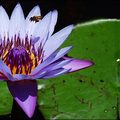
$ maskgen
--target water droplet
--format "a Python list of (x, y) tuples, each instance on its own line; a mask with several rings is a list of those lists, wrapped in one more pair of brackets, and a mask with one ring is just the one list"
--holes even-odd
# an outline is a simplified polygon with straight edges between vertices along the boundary
[(106, 109), (104, 109), (104, 112), (107, 113), (109, 111)]
[(44, 84), (40, 84), (42, 85), (38, 85), (38, 90), (40, 90), (46, 87), (45, 86)]
[(117, 59), (116, 62), (120, 62), (120, 59)]
[(116, 106), (111, 107), (115, 110), (116, 110)]

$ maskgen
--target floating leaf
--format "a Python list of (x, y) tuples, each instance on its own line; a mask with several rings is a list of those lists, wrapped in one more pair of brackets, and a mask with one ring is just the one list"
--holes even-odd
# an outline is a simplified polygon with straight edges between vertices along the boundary
[(38, 94), (39, 98), (39, 102), (40, 108), (44, 115), (46, 119), (103, 119), (115, 119), (119, 118), (120, 114), (120, 76), (120, 21), (115, 19), (111, 20), (99, 20), (82, 24), (77, 25), (71, 35), (67, 41), (64, 46), (72, 45), (75, 47), (71, 51), (69, 55), (77, 58), (84, 59), (92, 60), (95, 64), (95, 65), (89, 68), (80, 71), (75, 73), (68, 74), (63, 76), (48, 80), (44, 81), (39, 81), (39, 84), (45, 85), (44, 89), (40, 89)]
[(12, 97), (9, 91), (5, 82), (0, 82), (0, 115), (5, 115), (10, 113), (12, 106)]

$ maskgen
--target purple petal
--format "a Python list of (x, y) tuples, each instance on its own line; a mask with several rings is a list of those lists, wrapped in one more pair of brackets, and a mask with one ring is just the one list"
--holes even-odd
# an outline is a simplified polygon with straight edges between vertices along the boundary
[(33, 45), (37, 42), (39, 41), (40, 37), (34, 37), (33, 39), (32, 37), (31, 44)]
[[(56, 50), (60, 47), (60, 45), (64, 42), (71, 32), (73, 28), (73, 25), (69, 25), (71, 26), (68, 26), (56, 33), (50, 37), (49, 38), (46, 42), (43, 48), (44, 54), (44, 60)], [(50, 47), (53, 46), (55, 47)]]
[(69, 63), (71, 60), (59, 60), (55, 62), (42, 69), (41, 72), (46, 71), (50, 72), (51, 71), (61, 68), (65, 65)]
[(33, 80), (33, 78), (31, 76), (22, 74), (15, 74), (14, 76), (15, 80), (14, 81), (27, 80)]
[(59, 50), (57, 54), (53, 60), (53, 62), (61, 58), (66, 54), (72, 49), (72, 46), (68, 46), (68, 47), (63, 48)]
[(9, 89), (12, 95), (19, 105), (28, 116), (30, 118), (32, 117), (35, 110), (37, 97), (37, 85), (36, 81), (30, 81), (32, 80), (28, 81), (24, 80), (25, 81), (13, 82), (7, 82), (8, 86)]
[(51, 78), (53, 78), (61, 75), (64, 74), (68, 73), (70, 70), (69, 68), (69, 70), (67, 69), (60, 68), (60, 69), (55, 70), (48, 72), (44, 77), (43, 75), (42, 79)]
[[(86, 68), (93, 65), (94, 63), (88, 60), (87, 60), (73, 59), (71, 62), (64, 66), (62, 67), (66, 69), (72, 69), (68, 72), (71, 72), (78, 71), (78, 70)], [(70, 59), (72, 58), (66, 57), (63, 58), (66, 59)]]
[(49, 32), (49, 38), (51, 36), (54, 30), (55, 26), (57, 22), (58, 14), (57, 10), (54, 10), (52, 13), (50, 25)]
[(9, 68), (8, 67), (1, 59), (0, 61), (0, 72), (4, 74), (2, 75), (4, 75), (8, 78), (6, 79), (13, 81), (14, 79)]
[(31, 73), (30, 75), (34, 75), (33, 76), (37, 73), (43, 68), (50, 64), (55, 56), (56, 56), (57, 53), (56, 53), (52, 54), (52, 55), (47, 58), (49, 59), (47, 59), (36, 67)]
[(48, 35), (49, 29), (51, 18), (52, 12), (50, 12), (46, 15), (45, 16), (41, 21), (42, 22), (39, 22), (38, 26), (34, 32), (33, 36), (40, 37), (40, 39), (37, 43), (36, 41), (35, 47), (36, 51), (42, 42), (42, 46), (43, 45)]
[(36, 73), (37, 75), (39, 71), (40, 73), (40, 70), (52, 63), (64, 56), (66, 54), (70, 51), (72, 47), (70, 46), (71, 47), (66, 47), (62, 49), (57, 51), (52, 54), (44, 61), (42, 61), (44, 62), (40, 64), (30, 73), (32, 74), (29, 74), (34, 76)]
[(63, 61), (59, 60), (59, 61), (49, 65), (41, 70), (40, 69), (39, 73), (31, 77), (35, 78), (33, 79), (43, 78), (43, 75), (44, 77), (47, 73), (57, 69), (63, 68), (62, 67), (67, 64), (72, 60), (61, 60)]
[(46, 75), (47, 71), (42, 71), (44, 72), (38, 73), (32, 76), (34, 79), (40, 79), (44, 76)]
[(26, 22), (25, 20), (26, 26), (26, 33), (28, 37), (28, 40), (30, 40), (30, 37), (34, 35), (33, 34), (39, 23), (40, 22), (36, 22), (36, 23), (30, 20), (31, 17), (36, 16), (41, 16), (40, 6), (39, 8), (39, 6), (35, 6), (29, 13), (27, 17), (26, 18)]
[(9, 38), (12, 38), (13, 36), (13, 40), (14, 39), (15, 34), (17, 38), (19, 34), (19, 36), (23, 41), (25, 37), (25, 20), (23, 11), (21, 5), (18, 3), (15, 7), (13, 11), (10, 19), (9, 30)]
[(1, 73), (0, 78), (1, 81), (8, 79), (3, 75)]
[(0, 35), (1, 39), (0, 40), (0, 45), (2, 43), (2, 39), (3, 41), (5, 37), (6, 38), (5, 41), (5, 43), (8, 37), (9, 25), (9, 18), (5, 10), (1, 5), (0, 7)]

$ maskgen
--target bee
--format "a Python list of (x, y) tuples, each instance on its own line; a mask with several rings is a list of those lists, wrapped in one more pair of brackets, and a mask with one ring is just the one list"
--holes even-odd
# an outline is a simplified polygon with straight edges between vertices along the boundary
[(34, 16), (30, 18), (30, 21), (32, 21), (36, 23), (37, 22), (39, 22), (39, 19), (40, 21), (42, 17), (40, 16)]

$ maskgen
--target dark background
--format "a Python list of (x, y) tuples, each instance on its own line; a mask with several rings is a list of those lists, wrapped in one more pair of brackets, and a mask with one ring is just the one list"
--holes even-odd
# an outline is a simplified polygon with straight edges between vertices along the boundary
[(120, 0), (0, 0), (2, 5), (3, 5), (6, 10), (10, 16), (13, 9), (16, 4), (16, 3), (20, 2), (24, 10), (25, 15), (27, 15), (30, 10), (36, 5), (39, 4), (40, 8), (41, 6), (42, 16), (43, 16), (48, 12), (51, 10), (57, 9), (59, 13), (58, 23), (56, 29), (57, 27), (57, 30), (70, 24), (75, 24), (86, 21), (91, 20), (102, 18), (120, 18)]
[[(58, 24), (57, 22), (56, 30), (58, 30), (70, 24), (75, 24), (83, 22), (97, 19), (102, 18), (120, 18), (120, 0), (0, 0), (0, 4), (5, 8), (9, 16), (10, 16), (13, 9), (18, 2), (21, 3), (23, 9), (26, 16), (33, 7), (38, 4), (41, 7), (42, 15), (43, 16), (48, 12), (51, 10), (57, 9), (59, 13)], [(26, 120), (28, 119), (22, 111), (23, 110), (18, 110), (21, 108), (15, 104), (14, 103), (12, 110), (12, 114), (11, 114), (15, 119), (13, 120)], [(35, 117), (31, 119), (34, 120), (39, 120), (40, 117), (41, 119), (42, 120), (43, 120), (40, 115), (42, 113), (36, 109), (34, 116)], [(10, 120), (10, 114), (8, 115), (0, 116), (0, 120)]]

